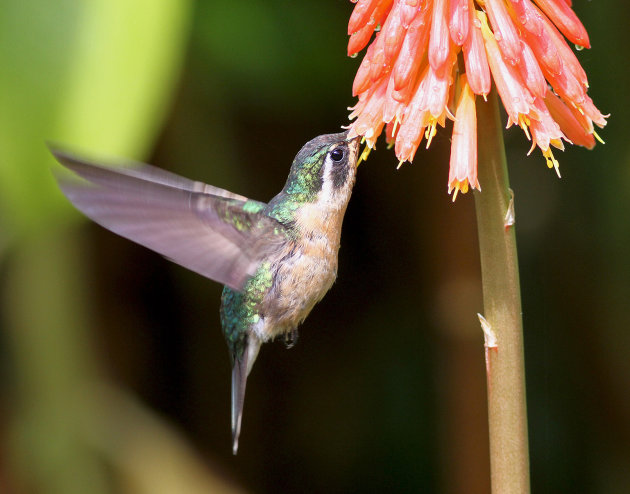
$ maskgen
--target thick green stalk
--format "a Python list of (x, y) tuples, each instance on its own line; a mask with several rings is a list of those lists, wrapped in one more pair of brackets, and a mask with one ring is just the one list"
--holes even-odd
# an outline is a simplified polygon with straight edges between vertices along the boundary
[(523, 341), (518, 264), (514, 227), (506, 226), (505, 219), (511, 198), (497, 97), (494, 91), (488, 96), (488, 102), (478, 104), (477, 108), (479, 143), (479, 181), (483, 190), (475, 195), (480, 251), (485, 318), (496, 337), (496, 348), (487, 347), (486, 352), (491, 469), (491, 487), (494, 494), (524, 494), (529, 492), (529, 471)]

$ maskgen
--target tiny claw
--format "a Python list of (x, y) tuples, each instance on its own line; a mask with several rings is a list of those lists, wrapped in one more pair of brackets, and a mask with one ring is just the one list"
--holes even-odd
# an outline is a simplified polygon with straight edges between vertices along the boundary
[(299, 333), (297, 328), (293, 328), (284, 334), (284, 342), (285, 346), (287, 349), (291, 349), (297, 342), (299, 337)]

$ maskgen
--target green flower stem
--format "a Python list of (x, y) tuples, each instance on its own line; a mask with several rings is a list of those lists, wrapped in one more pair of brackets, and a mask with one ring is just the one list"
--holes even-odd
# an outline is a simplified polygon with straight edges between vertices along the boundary
[(514, 228), (505, 226), (505, 218), (511, 198), (496, 91), (489, 95), (487, 103), (481, 102), (477, 105), (478, 130), (479, 176), (482, 192), (475, 192), (475, 200), (480, 248), (484, 309), (484, 316), (496, 336), (497, 348), (487, 348), (486, 355), (491, 471), (491, 487), (494, 494), (520, 494), (529, 493), (529, 469), (524, 364), (523, 337), (517, 253)]

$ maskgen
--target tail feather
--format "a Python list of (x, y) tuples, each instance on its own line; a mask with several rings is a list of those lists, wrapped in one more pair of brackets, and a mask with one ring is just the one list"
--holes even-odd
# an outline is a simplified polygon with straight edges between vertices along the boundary
[(232, 382), (231, 395), (232, 399), (231, 410), (232, 437), (233, 445), (233, 454), (236, 455), (238, 451), (238, 443), (240, 434), (245, 393), (247, 378), (256, 359), (262, 342), (255, 336), (249, 336), (247, 347), (241, 358), (234, 358), (232, 370)]

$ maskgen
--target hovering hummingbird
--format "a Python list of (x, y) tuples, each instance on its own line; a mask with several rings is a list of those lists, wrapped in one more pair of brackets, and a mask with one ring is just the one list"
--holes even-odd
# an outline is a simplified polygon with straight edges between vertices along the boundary
[(83, 159), (62, 150), (51, 149), (57, 160), (76, 175), (56, 174), (60, 187), (74, 206), (103, 227), (159, 253), (182, 266), (225, 285), (221, 300), (220, 317), (232, 364), (231, 413), (233, 453), (237, 454), (246, 382), (262, 343), (283, 335), (288, 346), (295, 342), (298, 327), (330, 288), (336, 278), (341, 225), (355, 180), (359, 143), (358, 138), (348, 139), (347, 132), (319, 136), (305, 144), (294, 159), (285, 187), (268, 203), (260, 202), (144, 164), (128, 167), (112, 167)]

